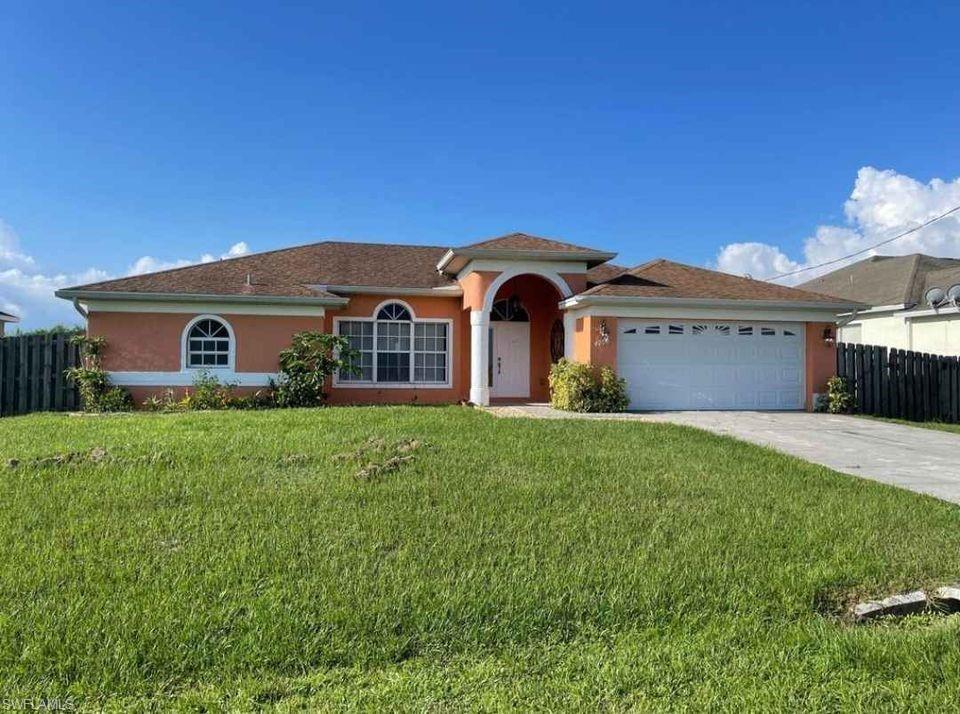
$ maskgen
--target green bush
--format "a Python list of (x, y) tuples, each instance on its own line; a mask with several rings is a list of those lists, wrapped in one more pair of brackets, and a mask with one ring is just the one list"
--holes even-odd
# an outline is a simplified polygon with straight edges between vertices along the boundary
[(235, 385), (221, 383), (219, 379), (205, 370), (201, 370), (194, 376), (192, 391), (188, 390), (181, 402), (187, 411), (205, 411), (226, 409), (230, 402)]
[(558, 409), (575, 412), (613, 413), (626, 411), (629, 401), (626, 392), (626, 382), (607, 366), (597, 370), (589, 365), (562, 359), (551, 367), (549, 382), (551, 393), (551, 405)]
[(326, 380), (339, 370), (357, 371), (352, 362), (360, 355), (352, 349), (347, 338), (321, 332), (307, 331), (294, 335), (291, 347), (280, 353), (280, 372), (278, 382), (275, 386), (277, 404), (282, 407), (311, 407), (323, 405), (327, 395), (324, 390)]
[(133, 402), (128, 392), (120, 387), (111, 386), (106, 372), (102, 367), (102, 354), (106, 346), (106, 340), (102, 337), (89, 337), (83, 334), (78, 334), (71, 338), (71, 342), (80, 348), (81, 365), (65, 370), (66, 377), (75, 384), (80, 395), (81, 404), (84, 411), (94, 413), (130, 411), (133, 407)]
[(827, 384), (828, 392), (828, 409), (830, 413), (837, 414), (848, 413), (852, 410), (853, 404), (853, 396), (850, 391), (848, 382), (846, 378), (838, 376), (834, 376), (828, 380)]
[(184, 395), (178, 398), (174, 390), (168, 388), (160, 395), (152, 395), (143, 402), (144, 410), (161, 412), (203, 411), (233, 409), (237, 410), (260, 409), (275, 406), (274, 394), (269, 390), (258, 391), (251, 395), (238, 395), (234, 393), (236, 385), (222, 382), (214, 375), (202, 369), (195, 376), (192, 389), (188, 389)]

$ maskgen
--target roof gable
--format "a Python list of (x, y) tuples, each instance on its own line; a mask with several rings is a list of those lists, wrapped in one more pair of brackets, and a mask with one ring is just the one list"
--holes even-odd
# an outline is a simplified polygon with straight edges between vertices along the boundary
[(602, 252), (595, 249), (523, 233), (515, 232), (464, 246), (458, 250), (478, 249), (485, 250), (500, 250), (568, 253), (581, 253)]

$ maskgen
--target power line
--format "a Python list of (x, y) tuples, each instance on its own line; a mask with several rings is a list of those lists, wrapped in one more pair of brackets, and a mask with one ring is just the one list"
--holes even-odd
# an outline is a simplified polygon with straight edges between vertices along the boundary
[(893, 237), (882, 241), (863, 249), (841, 257), (815, 265), (802, 268), (794, 271), (781, 274), (766, 279), (764, 280), (771, 281), (841, 262), (897, 240), (920, 230), (960, 210), (960, 204), (943, 213), (927, 221)]

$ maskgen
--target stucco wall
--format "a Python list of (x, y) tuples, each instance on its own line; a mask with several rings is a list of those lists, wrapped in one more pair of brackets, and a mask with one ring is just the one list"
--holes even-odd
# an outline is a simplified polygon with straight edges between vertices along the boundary
[(828, 329), (835, 335), (835, 325), (831, 323), (806, 323), (805, 334), (805, 353), (806, 409), (811, 411), (814, 406), (814, 393), (826, 393), (826, 382), (836, 374), (836, 346), (835, 341), (828, 342), (824, 338), (824, 331)]
[[(573, 341), (574, 359), (579, 362), (588, 363), (598, 366), (607, 366), (615, 370), (617, 363), (617, 345), (618, 335), (617, 322), (618, 318), (612, 317), (585, 316), (575, 320), (574, 337)], [(605, 326), (606, 335), (602, 334)]]
[[(132, 372), (180, 372), (182, 368), (182, 336), (187, 324), (200, 313), (169, 313), (91, 312), (88, 321), (88, 333), (105, 337), (108, 345), (104, 355), (104, 366), (109, 371)], [(207, 313), (221, 317), (232, 326), (236, 340), (236, 373), (276, 373), (279, 367), (279, 353), (290, 345), (294, 334), (309, 330), (334, 332), (334, 317), (373, 317), (375, 309), (389, 298), (381, 295), (355, 295), (345, 309), (330, 311), (323, 317), (219, 314), (212, 310)], [(469, 319), (461, 308), (459, 297), (436, 298), (416, 296), (402, 299), (413, 309), (416, 317), (451, 320), (451, 387), (443, 388), (330, 388), (331, 403), (447, 403), (467, 399), (469, 375), (469, 331), (462, 327)], [(166, 388), (141, 386), (131, 390), (138, 403), (151, 394)]]
[(935, 316), (914, 318), (908, 321), (904, 319), (905, 312), (900, 311), (892, 314), (866, 315), (860, 317), (849, 325), (839, 329), (839, 340), (868, 345), (876, 345), (947, 356), (960, 356), (960, 314), (945, 312)]
[[(161, 313), (91, 312), (88, 319), (88, 334), (106, 337), (107, 347), (104, 356), (104, 366), (109, 371), (158, 372), (179, 372), (182, 368), (182, 334), (187, 325), (198, 314)], [(316, 317), (220, 314), (231, 325), (236, 338), (236, 371), (251, 373), (277, 372), (279, 352), (290, 345), (293, 335), (300, 331), (324, 329), (323, 317)]]
[[(880, 345), (901, 349), (910, 349), (910, 332), (909, 325), (904, 320), (901, 312), (892, 314), (866, 315), (860, 317), (848, 327), (839, 327), (839, 340), (844, 341), (850, 341), (861, 344)], [(859, 331), (851, 328), (859, 325)]]

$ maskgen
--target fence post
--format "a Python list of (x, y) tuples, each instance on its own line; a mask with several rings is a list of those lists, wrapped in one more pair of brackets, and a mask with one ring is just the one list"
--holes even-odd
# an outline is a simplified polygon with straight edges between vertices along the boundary
[(861, 413), (871, 414), (874, 413), (873, 394), (873, 371), (872, 366), (873, 346), (866, 345), (862, 346), (863, 366), (862, 367), (862, 379), (863, 391), (860, 399)]

